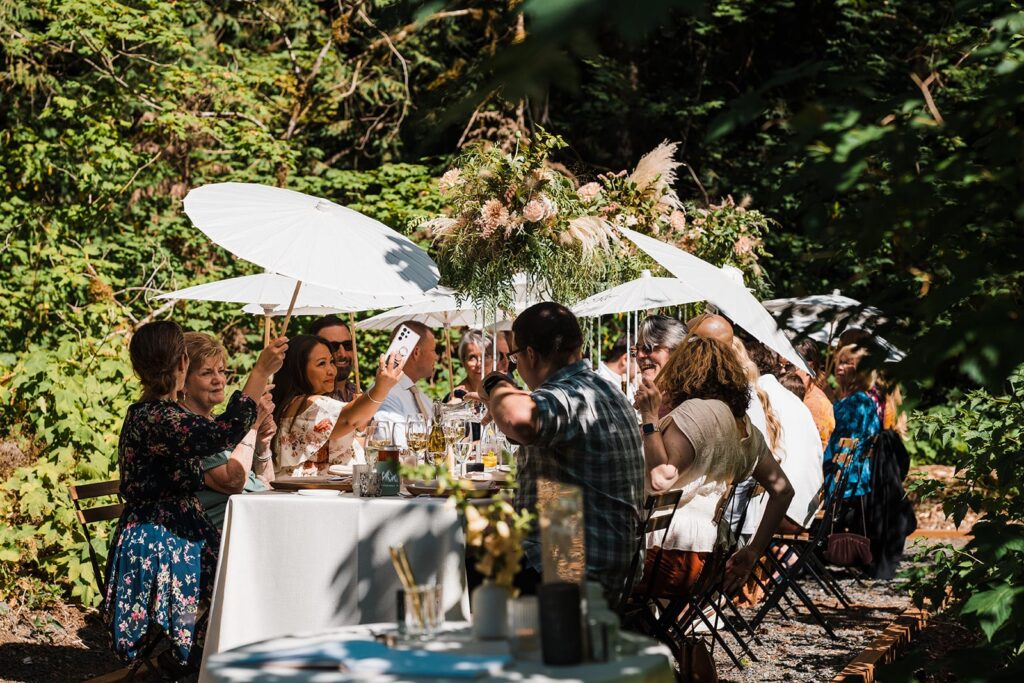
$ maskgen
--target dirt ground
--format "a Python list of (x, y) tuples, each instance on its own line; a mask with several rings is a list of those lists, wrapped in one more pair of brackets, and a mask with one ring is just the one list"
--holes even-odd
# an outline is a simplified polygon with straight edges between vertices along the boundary
[[(898, 582), (859, 582), (844, 574), (841, 579), (855, 606), (843, 612), (834, 608), (837, 604), (812, 591), (812, 597), (826, 606), (824, 611), (840, 637), (834, 642), (806, 616), (784, 622), (776, 613), (767, 618), (759, 633), (761, 643), (753, 648), (760, 662), (751, 661), (744, 671), (737, 671), (718, 648), (715, 654), (722, 683), (828, 680), (862, 649), (909, 604)], [(20, 606), (17, 598), (6, 596), (0, 603), (0, 681), (51, 683), (81, 681), (118, 669), (122, 666), (109, 650), (106, 633), (96, 610), (84, 610), (74, 605), (61, 603), (44, 610), (30, 610)], [(918, 504), (917, 511), (920, 529), (951, 530), (955, 528), (942, 514), (938, 503)], [(924, 476), (950, 477), (951, 472), (930, 468), (921, 471)]]

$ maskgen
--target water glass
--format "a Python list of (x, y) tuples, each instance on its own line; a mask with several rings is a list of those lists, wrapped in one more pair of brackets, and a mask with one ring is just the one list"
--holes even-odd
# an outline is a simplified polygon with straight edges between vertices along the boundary
[(539, 660), (540, 647), (539, 628), (539, 611), (538, 598), (534, 596), (523, 596), (510, 601), (508, 615), (509, 623), (508, 627), (510, 651), (514, 659), (521, 660)]
[(413, 638), (425, 639), (434, 635), (439, 629), (443, 622), (442, 597), (442, 587), (435, 583), (416, 586), (405, 592), (405, 607), (406, 633)]

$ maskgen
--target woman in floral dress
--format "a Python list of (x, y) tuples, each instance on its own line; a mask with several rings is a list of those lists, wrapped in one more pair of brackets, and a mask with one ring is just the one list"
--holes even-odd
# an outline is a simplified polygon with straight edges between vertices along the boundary
[(357, 426), (368, 422), (402, 375), (406, 358), (399, 358), (396, 364), (381, 357), (374, 386), (350, 402), (342, 402), (325, 395), (333, 391), (336, 372), (328, 342), (316, 335), (298, 335), (293, 338), (281, 372), (276, 376), (274, 389), (275, 419), (278, 429), (273, 445), (276, 476), (310, 476), (325, 475), (330, 464), (346, 464), (354, 459), (352, 434)]
[(211, 597), (220, 535), (205, 516), (196, 494), (203, 482), (202, 462), (207, 456), (238, 444), (258, 417), (258, 403), (264, 395), (269, 377), (281, 367), (288, 342), (280, 338), (264, 349), (242, 391), (233, 395), (224, 413), (212, 420), (188, 411), (176, 402), (189, 368), (182, 331), (175, 322), (163, 321), (143, 325), (129, 343), (132, 365), (143, 386), (142, 398), (128, 409), (119, 440), (120, 492), (125, 507), (116, 529), (107, 564), (104, 615), (116, 654), (128, 663), (134, 660), (157, 628), (165, 634), (171, 643), (171, 655), (179, 664), (195, 667), (199, 661), (206, 629), (197, 626), (197, 616)]

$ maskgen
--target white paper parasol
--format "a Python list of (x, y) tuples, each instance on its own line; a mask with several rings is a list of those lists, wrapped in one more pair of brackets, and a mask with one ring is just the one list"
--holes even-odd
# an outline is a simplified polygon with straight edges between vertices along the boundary
[(194, 224), (215, 242), (237, 256), (254, 263), (271, 272), (295, 278), (299, 283), (289, 307), (294, 306), (302, 283), (320, 285), (339, 292), (406, 296), (419, 294), (435, 286), (438, 280), (438, 267), (423, 250), (411, 241), (378, 221), (328, 200), (285, 189), (246, 183), (222, 183), (203, 186), (190, 191), (184, 201), (185, 211)]
[(785, 334), (780, 330), (773, 317), (755, 297), (740, 283), (724, 271), (703, 260), (676, 247), (626, 228), (620, 228), (621, 232), (640, 249), (678, 278), (684, 281), (698, 291), (703, 299), (715, 306), (751, 335), (808, 373), (812, 374)]
[(592, 317), (646, 310), (695, 302), (704, 300), (704, 296), (695, 289), (678, 278), (652, 277), (650, 270), (644, 270), (639, 278), (591, 296), (572, 307), (573, 313), (580, 317)]

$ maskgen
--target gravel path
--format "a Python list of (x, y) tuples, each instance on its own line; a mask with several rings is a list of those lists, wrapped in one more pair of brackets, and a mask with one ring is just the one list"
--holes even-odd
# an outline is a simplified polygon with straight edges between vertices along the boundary
[[(819, 607), (839, 638), (832, 640), (804, 610), (794, 619), (784, 620), (775, 609), (767, 616), (758, 631), (759, 645), (751, 644), (758, 661), (749, 661), (745, 669), (737, 670), (721, 648), (716, 648), (714, 653), (721, 683), (744, 683), (782, 681), (816, 681), (829, 680), (874, 639), (890, 622), (912, 604), (898, 581), (859, 581), (837, 569), (836, 574), (852, 602), (852, 608), (842, 609), (838, 601), (823, 593), (813, 581), (804, 580), (801, 584)], [(756, 609), (744, 609), (744, 615), (750, 617)]]

